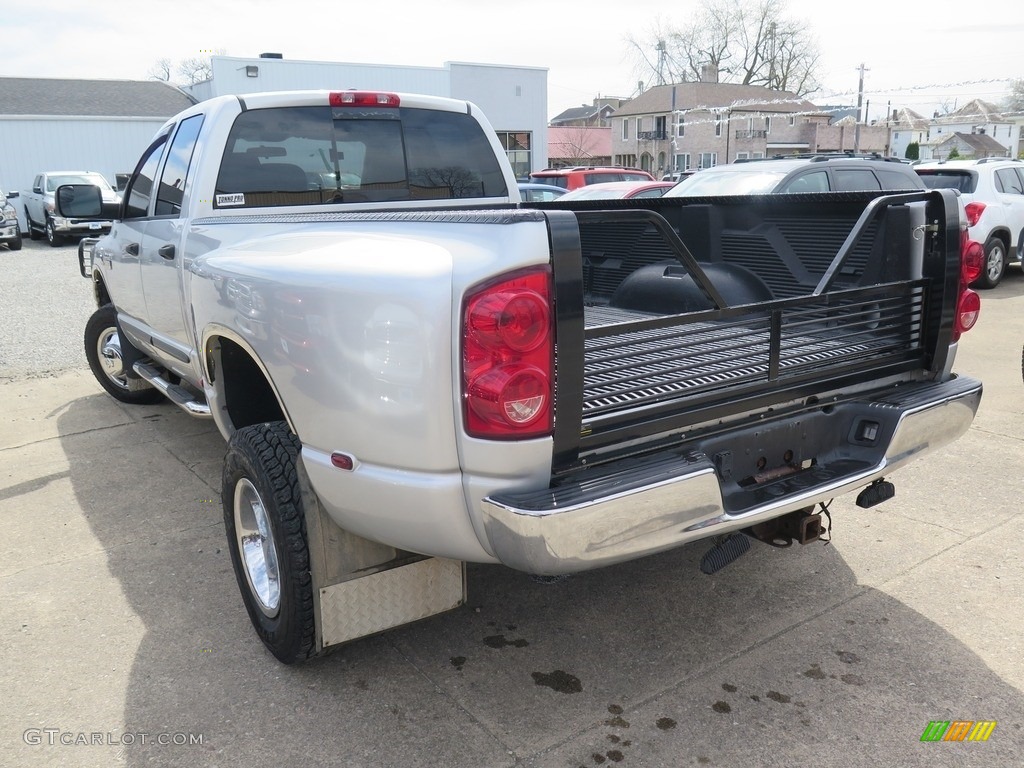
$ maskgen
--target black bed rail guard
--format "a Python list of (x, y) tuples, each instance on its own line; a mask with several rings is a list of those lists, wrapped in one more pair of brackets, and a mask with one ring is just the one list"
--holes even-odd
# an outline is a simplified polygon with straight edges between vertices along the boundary
[[(650, 210), (549, 212), (558, 317), (557, 394), (554, 467), (557, 473), (579, 468), (600, 450), (641, 441), (656, 435), (682, 435), (695, 425), (803, 399), (813, 403), (821, 393), (915, 372), (918, 378), (937, 375), (946, 363), (954, 308), (946, 297), (955, 296), (959, 272), (959, 203), (946, 189), (878, 197), (868, 204), (812, 294), (740, 306), (725, 306), (699, 264), (665, 218)], [(664, 316), (582, 305), (583, 263), (578, 230), (589, 222), (636, 222), (639, 218), (652, 223), (717, 308), (711, 310)], [(918, 202), (927, 203), (926, 224), (912, 236), (925, 239), (922, 277), (833, 291), (836, 276), (868, 226), (891, 207)]]

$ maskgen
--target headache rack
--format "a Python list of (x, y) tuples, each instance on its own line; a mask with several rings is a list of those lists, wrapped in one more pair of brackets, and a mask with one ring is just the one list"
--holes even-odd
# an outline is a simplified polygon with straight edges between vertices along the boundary
[[(561, 237), (572, 224), (551, 215), (558, 309), (555, 472), (576, 469), (611, 447), (636, 444), (655, 435), (682, 435), (695, 424), (705, 424), (805, 398), (814, 403), (818, 394), (893, 377), (924, 379), (944, 366), (951, 322), (941, 297), (956, 288), (958, 258), (949, 258), (951, 248), (959, 252), (959, 213), (955, 200), (938, 191), (855, 200), (839, 200), (817, 217), (797, 200), (758, 202), (758, 217), (735, 201), (710, 203), (698, 216), (714, 221), (717, 234), (693, 233), (711, 259), (698, 261), (686, 242), (693, 220), (682, 201), (657, 200), (660, 210), (640, 209), (576, 211), (579, 237)], [(605, 265), (626, 275), (651, 266), (687, 274), (705, 307), (669, 315), (640, 306), (616, 306), (617, 291), (593, 277)], [(759, 285), (767, 297), (738, 304), (723, 296), (715, 277), (724, 269), (746, 274), (750, 263), (737, 267), (727, 243), (738, 238), (761, 238), (773, 244), (775, 261), (792, 268), (791, 280)], [(908, 265), (911, 237), (925, 241), (916, 268)], [(827, 257), (807, 243), (841, 243)], [(594, 251), (592, 227), (604, 232), (600, 251)], [(926, 203), (924, 214), (908, 215), (908, 203)], [(793, 233), (804, 232), (802, 242), (793, 242)]]

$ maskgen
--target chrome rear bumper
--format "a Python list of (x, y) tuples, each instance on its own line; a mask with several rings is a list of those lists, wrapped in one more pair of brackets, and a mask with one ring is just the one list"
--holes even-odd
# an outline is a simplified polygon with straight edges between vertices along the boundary
[(532, 492), (501, 492), (481, 501), (484, 525), (490, 548), (503, 564), (534, 574), (568, 573), (600, 567), (662, 551), (706, 537), (727, 533), (857, 490), (918, 457), (946, 445), (963, 435), (972, 423), (982, 395), (982, 382), (961, 376), (946, 382), (908, 385), (891, 392), (839, 405), (815, 420), (797, 415), (731, 438), (732, 448), (792, 431), (795, 423), (805, 432), (817, 428), (819, 441), (832, 441), (812, 466), (753, 486), (722, 479), (722, 465), (711, 458), (720, 455), (712, 441), (639, 459), (625, 459), (608, 468), (582, 473), (560, 486)]

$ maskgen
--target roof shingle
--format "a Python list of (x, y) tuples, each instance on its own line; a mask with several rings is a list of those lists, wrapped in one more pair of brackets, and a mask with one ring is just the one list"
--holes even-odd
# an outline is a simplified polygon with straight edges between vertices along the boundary
[(196, 103), (195, 99), (174, 86), (162, 81), (50, 79), (44, 78), (0, 78), (0, 114), (9, 116), (22, 115), (98, 116), (107, 117), (153, 117), (168, 118)]

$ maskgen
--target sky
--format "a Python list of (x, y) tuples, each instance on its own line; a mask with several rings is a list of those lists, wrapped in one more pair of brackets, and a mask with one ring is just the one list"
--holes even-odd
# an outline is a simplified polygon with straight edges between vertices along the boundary
[[(392, 0), (359, 3), (352, 0), (176, 0), (172, 3), (143, 0), (34, 0), (19, 7), (17, 14), (3, 14), (0, 77), (146, 79), (159, 58), (176, 61), (213, 52), (252, 58), (263, 52), (281, 52), (285, 59), (442, 67), (447, 61), (542, 67), (548, 70), (549, 117), (602, 96), (633, 97), (639, 79), (650, 83), (653, 76), (638, 69), (634, 42), (652, 43), (657, 27), (684, 27), (700, 8), (703, 0), (518, 0), (513, 4), (481, 0)], [(961, 106), (974, 97), (997, 103), (1006, 95), (1010, 79), (1024, 79), (1024, 3), (1019, 0), (932, 0), (928, 3), (873, 0), (839, 4), (826, 0), (772, 0), (785, 8), (785, 16), (805, 21), (821, 52), (818, 76), (824, 89), (808, 97), (817, 104), (856, 104), (860, 64), (865, 65), (864, 94), (872, 119), (885, 117), (887, 108), (910, 108), (926, 116), (943, 105)]]

